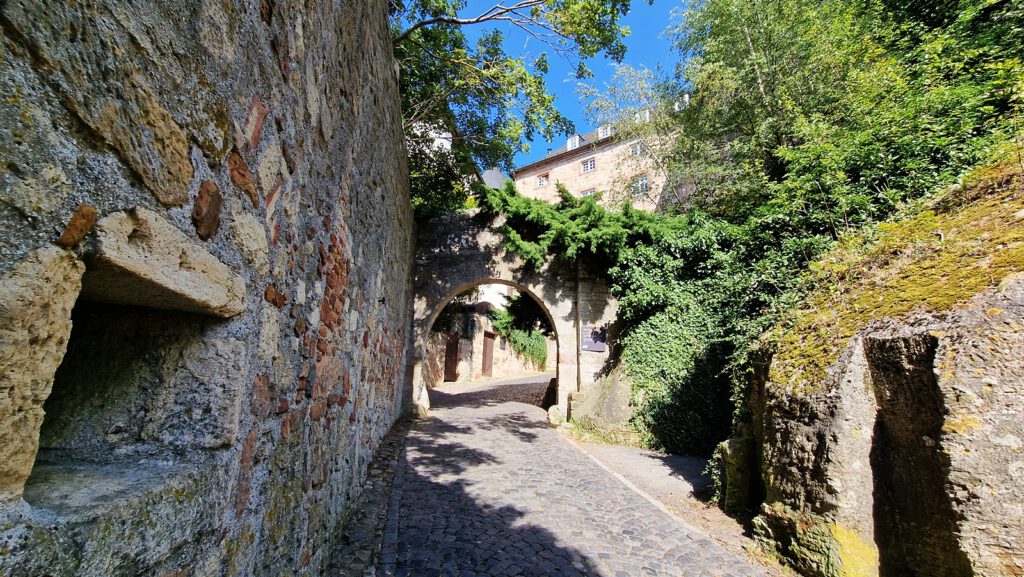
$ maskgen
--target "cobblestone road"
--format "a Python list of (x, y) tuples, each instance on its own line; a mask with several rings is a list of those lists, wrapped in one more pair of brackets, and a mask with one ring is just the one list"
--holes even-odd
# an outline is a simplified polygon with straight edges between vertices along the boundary
[(375, 569), (367, 568), (362, 574), (413, 576), (537, 576), (541, 575), (623, 577), (654, 575), (679, 576), (748, 576), (768, 574), (739, 555), (729, 553), (627, 487), (547, 425), (545, 411), (517, 400), (532, 402), (544, 393), (545, 382), (513, 385), (494, 384), (470, 389), (464, 386), (432, 391), (432, 415), (404, 431), (404, 447), (393, 450), (389, 472), (394, 475), (382, 524), (375, 532), (380, 536)]

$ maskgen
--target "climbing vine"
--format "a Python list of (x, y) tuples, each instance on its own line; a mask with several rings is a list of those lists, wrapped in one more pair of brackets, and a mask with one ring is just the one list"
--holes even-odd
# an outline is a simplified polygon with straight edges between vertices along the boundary
[(508, 298), (507, 306), (503, 309), (493, 309), (488, 314), (495, 331), (506, 339), (514, 352), (522, 358), (539, 368), (546, 366), (548, 353), (547, 342), (553, 332), (549, 322), (533, 299), (520, 293)]
[[(915, 1), (705, 0), (687, 4), (683, 22), (675, 31), (681, 52), (688, 57), (680, 77), (664, 79), (658, 90), (664, 95), (654, 127), (675, 133), (667, 150), (652, 150), (670, 170), (669, 182), (689, 189), (688, 202), (666, 214), (647, 214), (628, 207), (605, 211), (593, 197), (574, 199), (563, 187), (559, 203), (551, 205), (519, 196), (511, 185), (499, 190), (476, 187), (482, 208), (506, 216), (507, 247), (537, 268), (550, 258), (574, 261), (611, 280), (623, 327), (618, 347), (633, 385), (634, 425), (649, 445), (679, 452), (709, 453), (734, 422), (746, 420), (746, 389), (755, 363), (773, 350), (766, 331), (784, 321), (814, 281), (808, 266), (834, 247), (838, 240), (915, 213), (924, 200), (958, 180), (961, 175), (992, 157), (992, 151), (1019, 136), (1015, 127), (1024, 101), (1024, 9), (1014, 2), (973, 0), (948, 3), (940, 10), (923, 10)], [(687, 107), (672, 107), (684, 91), (692, 96)]]

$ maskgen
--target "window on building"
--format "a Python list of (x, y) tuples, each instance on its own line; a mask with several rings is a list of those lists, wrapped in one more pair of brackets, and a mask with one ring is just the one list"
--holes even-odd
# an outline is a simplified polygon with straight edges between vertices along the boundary
[(633, 196), (638, 196), (647, 194), (649, 191), (649, 181), (647, 175), (640, 175), (633, 180), (632, 189)]
[(536, 187), (541, 188), (547, 186), (549, 182), (549, 174), (543, 174), (542, 175), (538, 175), (537, 180)]
[(630, 144), (630, 156), (637, 156), (643, 154), (647, 149), (643, 142), (638, 141)]
[(611, 136), (612, 132), (612, 127), (609, 125), (603, 125), (599, 127), (598, 134), (601, 139)]
[(580, 145), (580, 139), (579, 135), (573, 135), (567, 139), (567, 147), (566, 145), (567, 150), (572, 150), (578, 148)]
[(592, 188), (584, 191), (581, 194), (582, 197), (587, 197), (592, 196), (595, 194), (596, 190)]
[(589, 158), (582, 161), (581, 165), (583, 173), (591, 172), (596, 169), (596, 160), (593, 158)]
[(638, 123), (650, 121), (651, 115), (651, 110), (647, 109), (637, 111), (634, 115), (634, 121)]

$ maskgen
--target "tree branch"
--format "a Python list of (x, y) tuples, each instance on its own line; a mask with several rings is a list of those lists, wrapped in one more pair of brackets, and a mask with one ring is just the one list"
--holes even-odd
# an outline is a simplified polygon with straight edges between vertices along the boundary
[(398, 44), (405, 40), (415, 31), (426, 26), (443, 23), (462, 26), (476, 24), (493, 20), (506, 19), (501, 17), (519, 10), (536, 6), (544, 3), (544, 0), (522, 0), (516, 4), (507, 7), (500, 3), (493, 6), (475, 18), (466, 19), (450, 16), (440, 16), (415, 23), (395, 38), (393, 43)]

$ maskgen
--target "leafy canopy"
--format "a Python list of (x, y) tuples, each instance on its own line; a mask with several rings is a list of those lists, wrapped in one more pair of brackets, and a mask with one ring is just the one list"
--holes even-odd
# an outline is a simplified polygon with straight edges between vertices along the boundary
[[(556, 206), (519, 197), (512, 188), (479, 191), (483, 207), (507, 215), (509, 248), (537, 267), (547, 259), (572, 258), (611, 279), (623, 323), (619, 344), (625, 368), (633, 380), (634, 424), (649, 444), (676, 451), (705, 452), (728, 433), (730, 412), (738, 425), (749, 419), (746, 388), (773, 347), (762, 335), (775, 325), (783, 335), (790, 312), (810, 287), (809, 265), (850, 234), (870, 238), (877, 224), (905, 216), (1003, 147), (1022, 149), (1020, 122), (1024, 98), (1024, 5), (1010, 0), (963, 0), (941, 3), (910, 0), (695, 0), (686, 2), (674, 33), (682, 61), (672, 77), (628, 73), (621, 77), (648, 83), (642, 92), (661, 99), (657, 121), (630, 127), (641, 138), (644, 130), (659, 131), (651, 149), (669, 173), (669, 182), (688, 191), (688, 204), (672, 214), (645, 215), (627, 207), (620, 212), (604, 210), (591, 199), (576, 200), (564, 193)], [(687, 107), (673, 107), (683, 93), (691, 96)], [(609, 94), (629, 95), (628, 83)]]
[[(413, 203), (420, 217), (460, 209), (467, 196), (466, 179), (476, 174), (478, 167), (512, 170), (513, 155), (528, 148), (525, 141), (539, 135), (549, 140), (572, 131), (572, 123), (556, 109), (553, 95), (548, 92), (544, 78), (551, 56), (569, 60), (580, 78), (588, 75), (585, 60), (600, 55), (620, 62), (626, 50), (622, 40), (630, 31), (618, 22), (629, 10), (632, 0), (524, 0), (497, 4), (464, 17), (470, 8), (467, 0), (390, 0), (391, 27), (399, 68), (404, 127), (411, 159)], [(548, 49), (530, 58), (506, 53), (503, 47), (504, 34), (498, 26), (515, 26)], [(486, 27), (475, 42), (468, 40), (462, 29), (466, 26)]]

